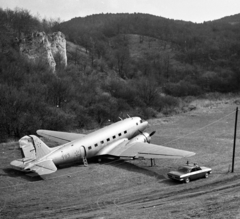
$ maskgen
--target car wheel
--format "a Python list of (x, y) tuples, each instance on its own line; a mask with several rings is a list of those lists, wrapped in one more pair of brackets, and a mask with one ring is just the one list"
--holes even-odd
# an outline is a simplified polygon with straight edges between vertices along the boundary
[(185, 180), (185, 183), (189, 183), (190, 181), (189, 177), (188, 179), (187, 177)]
[(205, 173), (205, 178), (208, 178), (209, 174), (207, 173)]

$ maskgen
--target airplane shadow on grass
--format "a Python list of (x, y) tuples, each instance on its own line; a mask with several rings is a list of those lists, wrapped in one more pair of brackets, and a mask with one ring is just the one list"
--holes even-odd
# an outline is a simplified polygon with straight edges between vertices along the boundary
[(3, 175), (1, 176), (6, 176), (10, 177), (15, 178), (19, 177), (28, 181), (37, 181), (42, 180), (42, 178), (38, 176), (36, 176), (32, 177), (27, 174), (28, 173), (23, 172), (10, 168), (4, 168), (3, 170), (5, 174), (0, 174), (0, 176)]
[(109, 165), (126, 170), (127, 171), (142, 173), (148, 176), (154, 177), (160, 182), (158, 183), (162, 183), (174, 186), (175, 185), (179, 184), (179, 182), (174, 182), (176, 181), (170, 180), (167, 176), (168, 171), (169, 173), (169, 169), (167, 168), (161, 168), (158, 166), (154, 166), (152, 167), (144, 163), (145, 164), (141, 163), (140, 164), (134, 163), (135, 161), (116, 160), (113, 162), (107, 162), (102, 164), (107, 165)]
[[(83, 168), (89, 168), (89, 171), (91, 171), (91, 165), (98, 164), (102, 166), (103, 167), (108, 165), (114, 167), (122, 169), (126, 171), (127, 172), (132, 172), (136, 173), (136, 172), (144, 174), (148, 176), (155, 177), (159, 183), (163, 183), (172, 186), (179, 185), (179, 182), (171, 180), (167, 177), (167, 173), (169, 172), (169, 168), (160, 168), (159, 166), (155, 166), (151, 167), (150, 165), (150, 161), (146, 163), (140, 162), (137, 159), (136, 161), (132, 160), (111, 159), (110, 159), (103, 157), (102, 157), (100, 163), (97, 158), (88, 159), (88, 163), (89, 165), (88, 167), (84, 167), (82, 162), (81, 164), (81, 162), (73, 164), (68, 164), (57, 168), (59, 169), (59, 170), (72, 167), (76, 167), (78, 166)], [(51, 178), (55, 178), (55, 176), (54, 176)], [(51, 177), (51, 176), (50, 175), (49, 180)]]
[[(176, 185), (180, 183), (178, 182), (173, 181), (167, 178), (167, 172), (170, 170), (166, 168), (160, 168), (159, 166), (155, 166), (151, 167), (151, 166), (145, 163), (137, 161), (116, 159), (112, 159), (102, 158), (101, 162), (99, 163), (98, 159), (94, 158), (88, 160), (89, 167), (84, 167), (83, 163), (81, 162), (63, 165), (57, 167), (59, 171), (55, 173), (47, 175), (44, 179), (54, 179), (55, 178), (62, 177), (66, 175), (71, 175), (71, 173), (66, 174), (62, 175), (63, 174), (59, 172), (65, 171), (64, 172), (69, 168), (73, 167), (88, 168), (90, 172), (91, 170), (91, 165), (98, 164), (102, 166), (107, 165), (105, 166), (109, 165), (113, 167), (119, 168), (129, 172), (136, 172), (144, 174), (148, 176), (155, 177), (155, 179), (157, 179), (159, 183), (162, 183), (170, 185)], [(3, 170), (5, 174), (0, 174), (0, 176), (6, 176), (15, 178), (18, 177), (28, 181), (37, 181), (44, 180), (40, 176), (36, 175), (31, 176), (31, 174), (24, 172), (19, 171), (11, 168), (4, 168)]]
[(157, 168), (146, 166), (147, 165), (143, 166), (137, 164), (137, 162), (130, 160), (112, 159), (101, 157), (101, 161), (99, 162), (98, 158), (94, 158), (88, 159), (88, 167), (84, 167), (83, 163), (81, 162), (70, 164), (62, 165), (57, 167), (59, 171), (60, 170), (63, 170), (68, 168), (75, 167), (89, 168), (89, 171), (91, 171), (91, 166), (98, 164), (104, 168), (104, 166), (110, 166), (118, 168), (123, 169), (127, 172), (136, 172), (144, 174), (148, 176), (150, 176), (154, 177), (159, 180), (163, 180), (167, 178), (165, 173), (165, 176), (164, 177), (163, 172), (165, 171), (166, 174), (166, 169), (162, 170), (158, 168), (157, 172), (156, 169)]

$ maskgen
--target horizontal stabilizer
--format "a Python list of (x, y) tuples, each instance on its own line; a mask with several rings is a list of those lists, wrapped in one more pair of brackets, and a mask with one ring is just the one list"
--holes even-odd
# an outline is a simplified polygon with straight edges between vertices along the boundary
[(32, 167), (31, 166), (31, 170), (38, 174), (40, 176), (41, 176), (53, 173), (57, 171), (57, 167), (55, 165), (52, 160), (45, 160), (43, 161), (39, 163), (38, 163)]
[(17, 159), (19, 160), (15, 160), (10, 163), (10, 164), (14, 169), (19, 170), (25, 172), (27, 171), (23, 168), (25, 168), (25, 164), (26, 164), (24, 161), (24, 159)]

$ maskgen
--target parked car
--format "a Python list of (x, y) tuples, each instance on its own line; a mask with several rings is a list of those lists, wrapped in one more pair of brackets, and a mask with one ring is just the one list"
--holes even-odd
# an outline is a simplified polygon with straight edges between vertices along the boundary
[(183, 166), (181, 166), (175, 171), (171, 171), (167, 174), (169, 178), (174, 180), (181, 181), (187, 183), (188, 183), (193, 180), (201, 178), (208, 178), (209, 174), (211, 174), (212, 170), (212, 169), (207, 167), (199, 166), (196, 164), (187, 164)]

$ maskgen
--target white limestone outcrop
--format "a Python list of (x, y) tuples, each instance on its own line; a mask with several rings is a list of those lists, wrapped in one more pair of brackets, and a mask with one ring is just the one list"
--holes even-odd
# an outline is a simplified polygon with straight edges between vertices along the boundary
[(30, 35), (26, 37), (23, 37), (20, 41), (19, 47), (20, 49), (20, 53), (25, 57), (32, 63), (38, 64), (39, 63), (49, 66), (49, 67), (53, 73), (56, 69), (56, 65), (62, 65), (59, 67), (65, 67), (67, 66), (66, 43), (65, 36), (60, 32), (53, 33), (48, 35), (45, 34), (45, 32), (35, 32)]
[(65, 67), (67, 66), (67, 58), (66, 43), (65, 36), (59, 31), (48, 35), (48, 38), (51, 44), (51, 50), (56, 62), (61, 65)]

